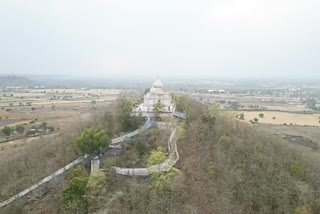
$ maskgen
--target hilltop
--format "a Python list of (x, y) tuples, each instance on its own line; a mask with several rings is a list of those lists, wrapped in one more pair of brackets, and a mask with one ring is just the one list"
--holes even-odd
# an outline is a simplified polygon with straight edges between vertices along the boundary
[(21, 76), (9, 75), (4, 75), (0, 76), (0, 85), (3, 87), (21, 87), (34, 86), (38, 83), (26, 77)]
[[(21, 209), (23, 213), (33, 212), (70, 213), (173, 213), (276, 213), (316, 214), (320, 212), (320, 155), (318, 151), (290, 144), (276, 136), (271, 135), (255, 129), (249, 124), (237, 120), (216, 109), (210, 109), (205, 105), (186, 97), (176, 98), (177, 110), (185, 113), (188, 118), (185, 122), (179, 121), (178, 148), (180, 159), (176, 166), (171, 171), (153, 174), (149, 178), (129, 177), (116, 175), (112, 166), (133, 167), (143, 167), (156, 157), (162, 159), (164, 154), (157, 147), (166, 147), (167, 133), (162, 133), (155, 129), (136, 139), (134, 144), (126, 148), (121, 156), (106, 158), (103, 164), (103, 171), (90, 176), (79, 167), (72, 175), (74, 180), (70, 179), (70, 174), (54, 188), (54, 195), (45, 194)], [(72, 191), (73, 181), (82, 182), (77, 186), (77, 191)], [(113, 129), (109, 122), (107, 129)]]

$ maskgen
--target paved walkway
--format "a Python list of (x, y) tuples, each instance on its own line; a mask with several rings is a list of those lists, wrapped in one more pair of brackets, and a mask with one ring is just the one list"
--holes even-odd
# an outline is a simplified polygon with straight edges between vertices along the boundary
[[(83, 162), (85, 160), (95, 158), (91, 156), (86, 155), (79, 158), (60, 169), (54, 173), (46, 177), (37, 183), (28, 188), (21, 192), (4, 201), (0, 203), (0, 208), (4, 207), (8, 205), (18, 199), (26, 195), (31, 192), (37, 188), (50, 181), (58, 176), (63, 174), (68, 170)], [(152, 126), (154, 121), (151, 119), (149, 117), (143, 127), (139, 129), (120, 137), (113, 139), (112, 138), (112, 142), (110, 146), (111, 148), (115, 148), (116, 146), (120, 146), (121, 148), (121, 143), (125, 141), (127, 139), (137, 135), (142, 131), (151, 127)]]
[(6, 200), (0, 203), (0, 208), (6, 206), (16, 200), (26, 195), (34, 190), (40, 186), (48, 182), (54, 178), (62, 174), (68, 170), (79, 164), (87, 157), (85, 156), (77, 159), (71, 163), (60, 169), (54, 173), (49, 176), (46, 177), (37, 183), (33, 185), (25, 190)]
[(167, 160), (160, 164), (149, 166), (151, 167), (145, 168), (126, 168), (114, 167), (115, 171), (116, 169), (116, 174), (127, 176), (147, 176), (155, 172), (162, 172), (171, 170), (172, 167), (176, 164), (179, 159), (179, 154), (177, 148), (177, 135), (176, 137), (177, 128), (173, 128), (169, 139), (168, 146), (169, 156)]

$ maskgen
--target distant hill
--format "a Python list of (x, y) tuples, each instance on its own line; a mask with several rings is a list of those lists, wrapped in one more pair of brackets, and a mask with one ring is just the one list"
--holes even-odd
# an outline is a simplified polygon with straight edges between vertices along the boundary
[(4, 76), (0, 76), (0, 86), (5, 87), (25, 86), (33, 86), (38, 85), (37, 82), (34, 81), (28, 78), (20, 76), (10, 75), (2, 75)]

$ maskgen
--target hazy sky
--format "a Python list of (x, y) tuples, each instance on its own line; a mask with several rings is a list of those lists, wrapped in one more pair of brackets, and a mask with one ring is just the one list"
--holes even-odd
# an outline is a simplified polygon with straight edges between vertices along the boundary
[(108, 77), (118, 75), (159, 76), (211, 76), (215, 77), (248, 76), (261, 77), (280, 76), (284, 77), (305, 76), (309, 78), (320, 75), (320, 0), (314, 0), (163, 0), (159, 1), (145, 0), (0, 0), (0, 74), (47, 74), (88, 75)]

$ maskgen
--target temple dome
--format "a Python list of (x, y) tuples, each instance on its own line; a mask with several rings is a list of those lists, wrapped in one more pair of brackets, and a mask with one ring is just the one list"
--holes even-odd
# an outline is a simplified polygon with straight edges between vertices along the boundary
[(153, 87), (152, 87), (149, 92), (152, 94), (156, 94), (157, 93), (157, 89)]
[(158, 79), (153, 83), (153, 88), (163, 88), (164, 86), (162, 82)]

